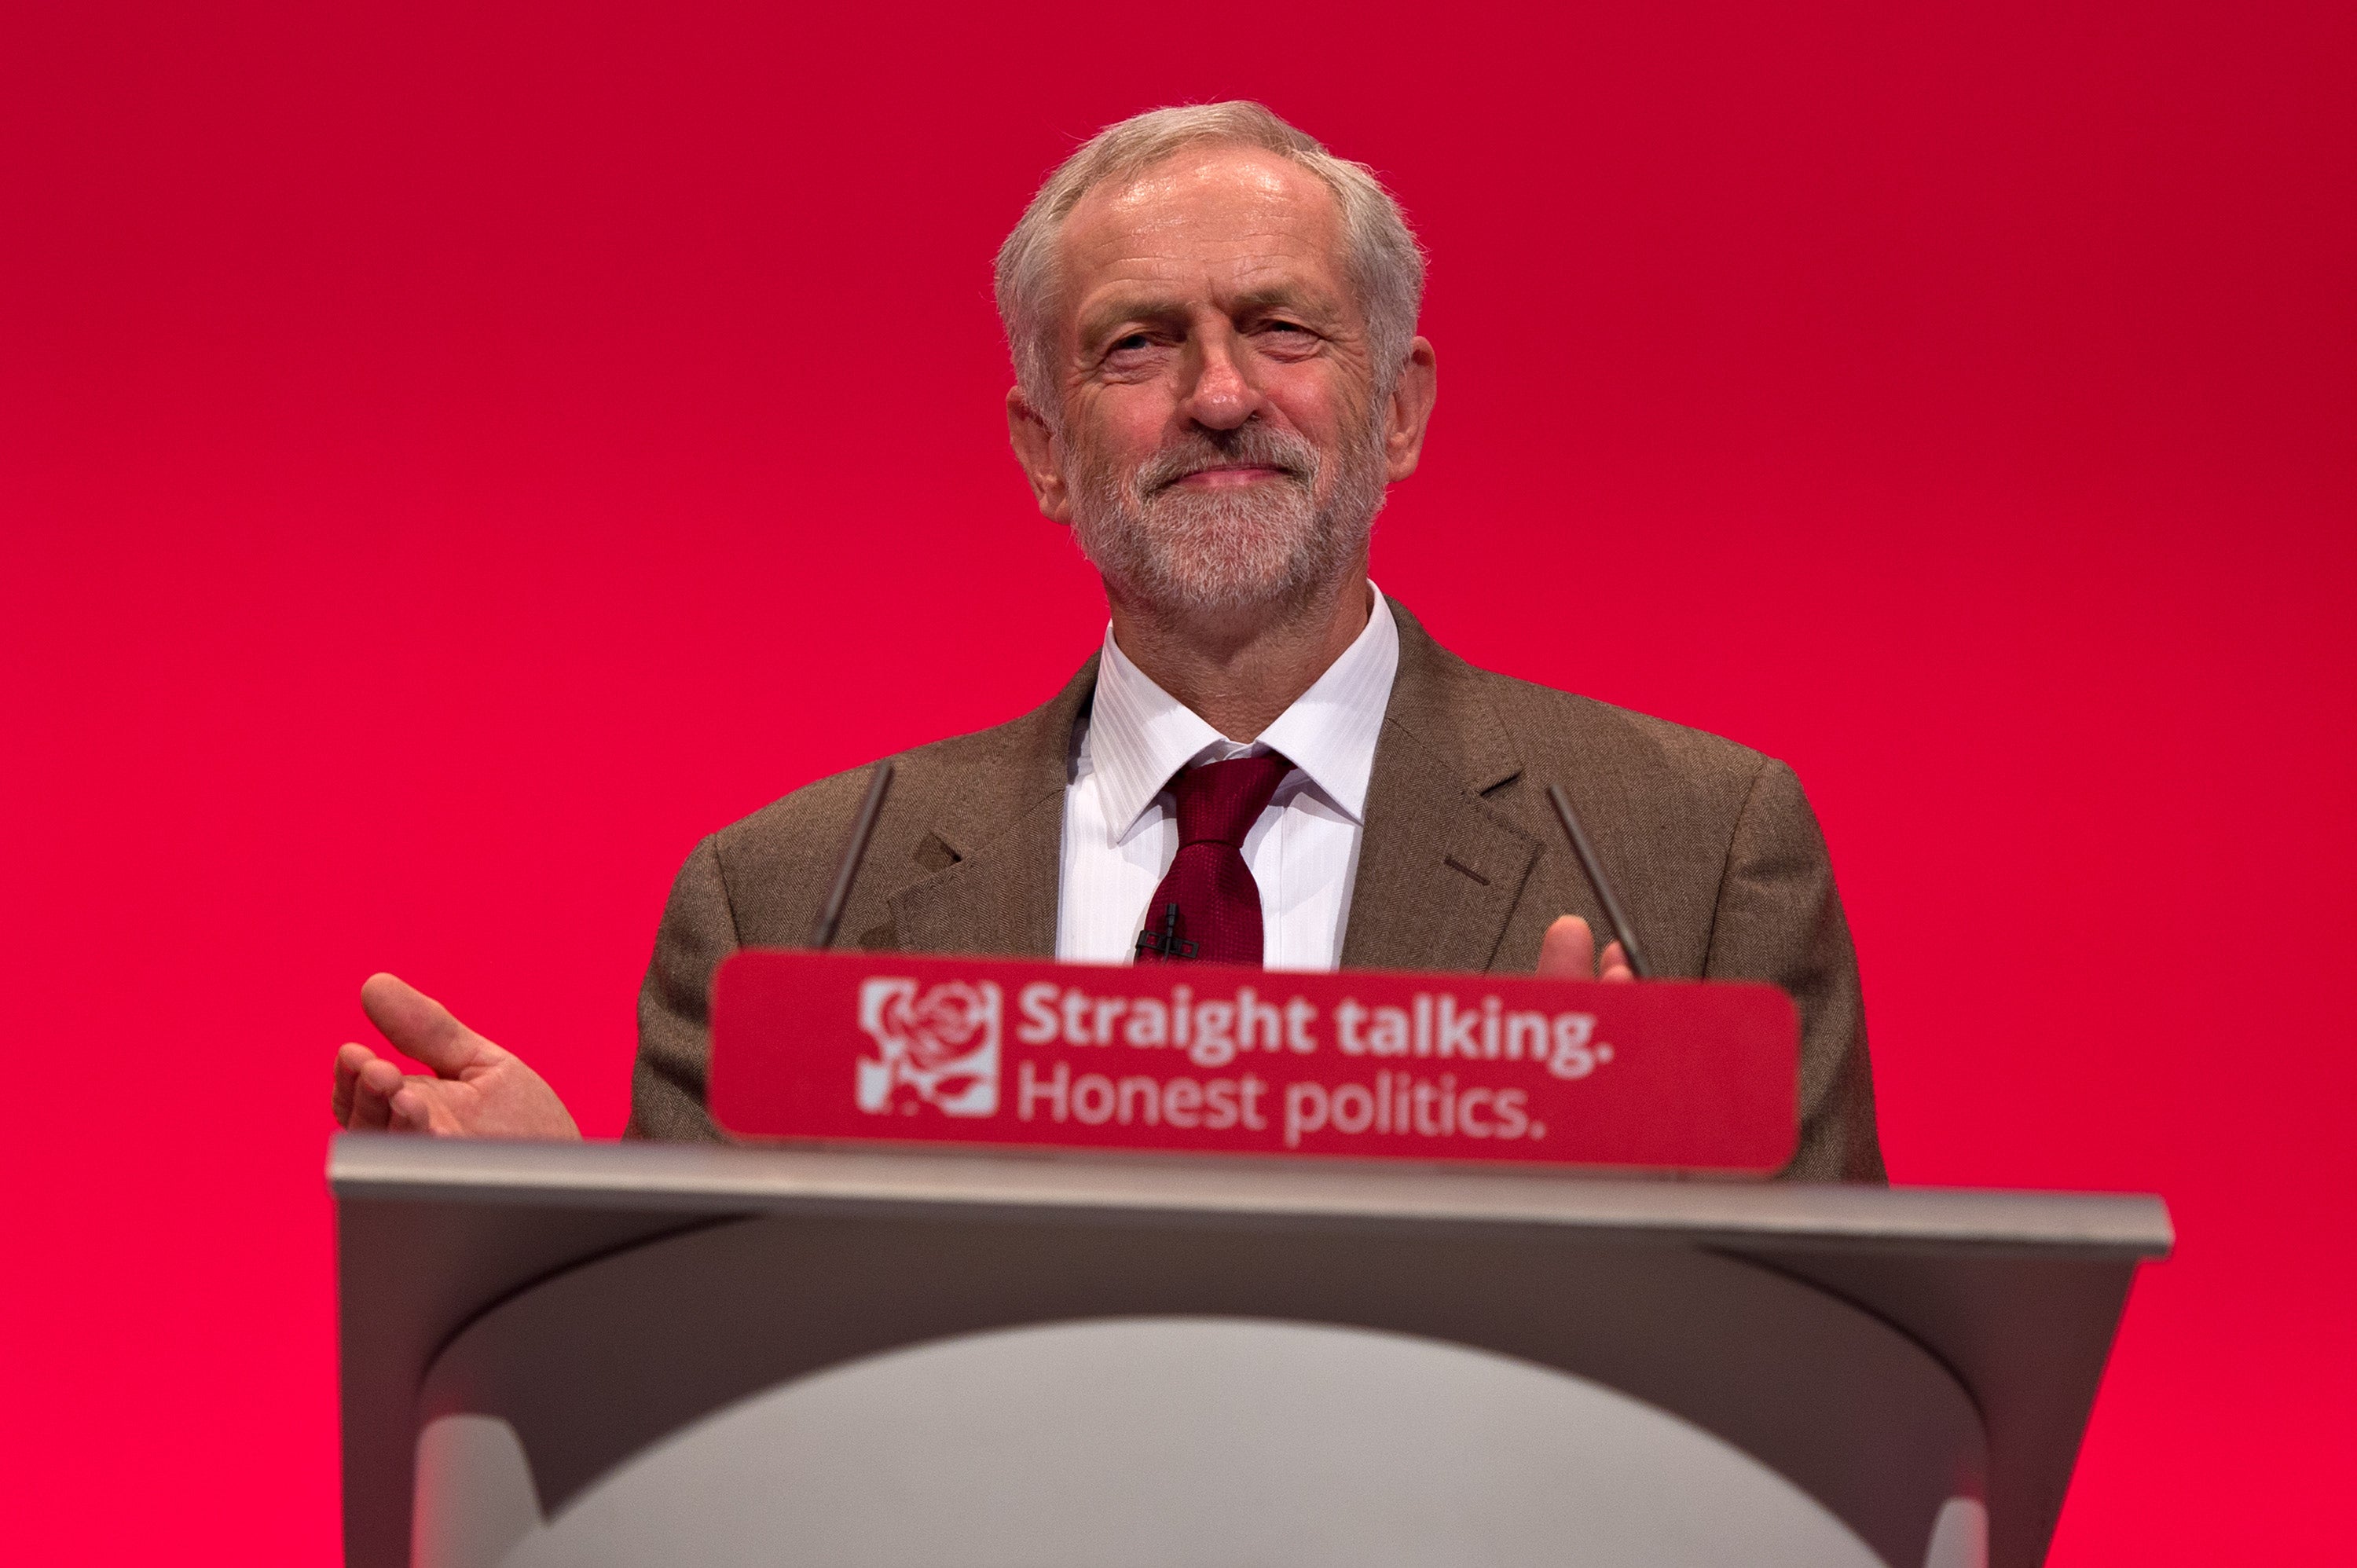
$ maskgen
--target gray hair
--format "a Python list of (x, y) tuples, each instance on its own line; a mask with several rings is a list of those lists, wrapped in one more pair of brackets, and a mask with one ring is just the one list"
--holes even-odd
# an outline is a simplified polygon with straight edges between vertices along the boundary
[(1236, 144), (1275, 154), (1318, 175), (1338, 199), (1345, 231), (1345, 272), (1367, 319), (1379, 393), (1389, 391), (1406, 358), (1415, 333), (1424, 285), (1425, 255), (1396, 202), (1367, 166), (1340, 158), (1256, 102), (1234, 101), (1153, 110), (1105, 127), (1049, 174), (997, 254), (995, 292), (1019, 387), (1032, 409), (1054, 427), (1061, 420), (1055, 370), (1055, 241), (1062, 221), (1089, 192), (1110, 179), (1133, 177), (1193, 144)]

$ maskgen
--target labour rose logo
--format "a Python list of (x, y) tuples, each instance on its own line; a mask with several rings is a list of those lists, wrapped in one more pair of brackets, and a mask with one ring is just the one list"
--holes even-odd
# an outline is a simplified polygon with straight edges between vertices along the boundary
[(872, 978), (862, 983), (858, 1024), (877, 1046), (877, 1056), (857, 1059), (856, 1099), (861, 1110), (873, 1113), (916, 1112), (920, 1105), (931, 1105), (951, 1117), (981, 1117), (994, 1114), (997, 1109), (1002, 998), (997, 983), (949, 982), (935, 985), (920, 995), (914, 979)]

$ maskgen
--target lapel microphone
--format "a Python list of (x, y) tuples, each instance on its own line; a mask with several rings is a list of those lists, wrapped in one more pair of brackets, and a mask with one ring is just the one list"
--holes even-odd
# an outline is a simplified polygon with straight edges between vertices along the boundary
[(1546, 793), (1586, 875), (1595, 892), (1613, 938), (1620, 943), (1626, 961), (1633, 976), (1640, 980), (1650, 978), (1631, 926), (1604, 874), (1602, 866), (1582, 828), (1566, 794), (1559, 785), (1549, 784)]
[(812, 928), (805, 946), (822, 950), (833, 945), (856, 875), (863, 859), (894, 771), (892, 760), (886, 757), (874, 765), (871, 779), (838, 860), (835, 875), (827, 898)]

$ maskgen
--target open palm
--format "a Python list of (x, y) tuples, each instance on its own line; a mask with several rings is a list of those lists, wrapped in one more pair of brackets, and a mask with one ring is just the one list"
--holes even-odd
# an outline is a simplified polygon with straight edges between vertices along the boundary
[(392, 975), (379, 972), (362, 984), (361, 1001), (371, 1020), (393, 1047), (432, 1069), (431, 1075), (406, 1074), (366, 1046), (347, 1042), (337, 1054), (333, 1109), (338, 1123), (347, 1129), (415, 1132), (437, 1135), (522, 1139), (575, 1139), (580, 1136), (576, 1124), (553, 1089), (522, 1059), (464, 1026), (442, 1004)]

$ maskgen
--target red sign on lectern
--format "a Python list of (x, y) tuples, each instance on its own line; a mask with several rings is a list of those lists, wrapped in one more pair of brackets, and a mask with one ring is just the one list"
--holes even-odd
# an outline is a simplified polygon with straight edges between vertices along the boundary
[(1476, 974), (1297, 973), (1211, 965), (1120, 967), (892, 954), (746, 950), (726, 960), (714, 982), (711, 1107), (732, 1133), (758, 1138), (1600, 1165), (1769, 1173), (1787, 1163), (1796, 1145), (1797, 1019), (1791, 999), (1770, 984), (1666, 982), (1609, 985)]

